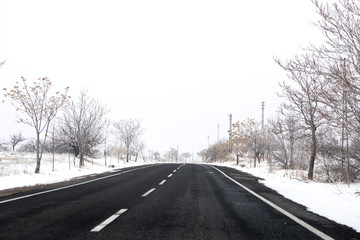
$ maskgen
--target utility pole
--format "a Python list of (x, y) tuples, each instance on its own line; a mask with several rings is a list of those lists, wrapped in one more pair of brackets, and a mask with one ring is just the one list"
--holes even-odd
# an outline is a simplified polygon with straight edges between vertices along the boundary
[(262, 129), (261, 127), (262, 133), (264, 130), (264, 116), (265, 102), (261, 102), (262, 116), (262, 127), (261, 125)]
[(230, 141), (230, 137), (232, 133), (232, 114), (229, 114), (230, 125), (229, 128), (229, 139)]
[(231, 145), (232, 130), (232, 114), (229, 114), (230, 125), (229, 128), (229, 141), (228, 141), (229, 143), (228, 148), (230, 153), (232, 152)]
[(262, 156), (264, 161), (265, 159), (265, 137), (264, 120), (264, 116), (265, 102), (261, 102), (262, 117), (261, 134), (262, 135), (261, 138), (261, 142), (262, 148), (261, 146), (262, 152)]
[(219, 123), (217, 126), (217, 131), (218, 129), (217, 134), (217, 142), (219, 142)]
[(176, 164), (178, 160), (179, 150), (179, 146), (177, 145), (176, 159)]
[[(349, 142), (348, 121), (348, 117), (347, 113), (348, 111), (347, 107), (348, 103), (348, 92), (347, 88), (345, 84), (346, 78), (346, 60), (345, 58), (343, 59), (342, 72), (343, 93), (342, 99), (343, 97), (342, 109), (343, 113), (342, 120), (342, 168), (344, 168), (344, 164), (345, 160), (347, 165), (345, 169), (347, 182), (349, 186), (350, 179), (349, 178), (349, 170), (350, 172), (349, 165), (350, 165), (349, 160)], [(346, 144), (346, 146), (345, 155), (344, 153), (344, 140)]]
[(0, 67), (6, 62), (6, 58), (3, 62), (0, 62)]

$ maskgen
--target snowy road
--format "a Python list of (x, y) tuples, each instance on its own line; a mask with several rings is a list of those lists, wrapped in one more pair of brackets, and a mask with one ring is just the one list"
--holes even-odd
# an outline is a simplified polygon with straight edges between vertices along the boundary
[(349, 228), (335, 223), (312, 213), (307, 212), (304, 207), (285, 199), (272, 190), (258, 183), (257, 179), (247, 174), (232, 169), (221, 167), (216, 168), (206, 165), (157, 164), (129, 169), (80, 180), (33, 189), (0, 198), (0, 239), (308, 239), (360, 239), (360, 235)]

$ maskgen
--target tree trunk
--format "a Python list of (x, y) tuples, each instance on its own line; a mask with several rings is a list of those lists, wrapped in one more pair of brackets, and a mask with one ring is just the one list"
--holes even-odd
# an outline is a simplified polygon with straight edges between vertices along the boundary
[(40, 165), (41, 161), (40, 150), (40, 133), (37, 133), (36, 146), (36, 167), (35, 172), (36, 174), (40, 173)]
[(84, 155), (82, 151), (81, 150), (80, 154), (79, 158), (80, 156), (79, 163), (79, 167), (85, 166), (84, 165)]
[(290, 157), (289, 161), (290, 161), (289, 165), (290, 169), (294, 169), (294, 161), (293, 163), (294, 159), (293, 161), (294, 151), (294, 139), (292, 135), (292, 133), (289, 134), (291, 134), (290, 139)]
[(314, 170), (314, 166), (317, 150), (317, 146), (316, 131), (316, 127), (313, 125), (311, 125), (311, 135), (312, 142), (311, 149), (311, 153), (309, 165), (308, 178), (309, 180), (313, 180)]

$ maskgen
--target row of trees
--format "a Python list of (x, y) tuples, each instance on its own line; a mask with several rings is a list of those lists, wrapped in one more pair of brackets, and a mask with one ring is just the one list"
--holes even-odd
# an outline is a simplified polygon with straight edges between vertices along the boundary
[[(144, 130), (141, 126), (141, 121), (134, 119), (129, 119), (121, 120), (112, 124), (107, 116), (109, 110), (93, 98), (91, 98), (85, 90), (81, 91), (80, 95), (77, 100), (72, 100), (68, 95), (68, 87), (61, 92), (57, 92), (53, 95), (50, 94), (51, 82), (48, 78), (41, 78), (31, 84), (27, 83), (26, 79), (23, 77), (21, 82), (16, 82), (15, 86), (10, 90), (4, 88), (5, 96), (10, 99), (12, 104), (18, 112), (22, 113), (18, 120), (30, 126), (35, 130), (36, 138), (34, 145), (37, 160), (35, 173), (39, 173), (43, 151), (50, 148), (52, 152), (69, 152), (79, 159), (79, 167), (84, 166), (84, 160), (86, 156), (92, 157), (100, 150), (99, 147), (105, 145), (104, 154), (105, 158), (110, 151), (107, 147), (108, 138), (112, 136), (118, 144), (120, 149), (125, 149), (126, 153), (126, 161), (128, 162), (132, 153), (135, 153), (136, 157), (144, 148), (144, 144), (141, 139)], [(18, 141), (24, 140), (19, 136), (15, 135), (12, 139), (13, 150)], [(60, 115), (53, 121), (55, 117), (60, 109), (62, 110)], [(122, 143), (125, 147), (120, 147)]]
[[(262, 128), (261, 124), (252, 119), (247, 119), (234, 123), (229, 140), (222, 140), (197, 153), (204, 162), (234, 161), (234, 154), (239, 151), (242, 159), (248, 159), (251, 165), (255, 167), (262, 161), (267, 161), (270, 168), (275, 166), (287, 169), (297, 169), (310, 171), (309, 164), (311, 160), (312, 149), (312, 142), (311, 135), (307, 129), (304, 129), (299, 118), (294, 116), (286, 117), (280, 115), (274, 119), (268, 120), (267, 124)], [(352, 144), (348, 146), (348, 158), (346, 162), (342, 161), (341, 142), (338, 135), (324, 124), (319, 131), (317, 137), (317, 165), (318, 179), (329, 182), (340, 181), (344, 181), (349, 183), (360, 178), (360, 161), (358, 157), (360, 154), (359, 146), (360, 138), (353, 139)], [(239, 164), (239, 158), (237, 158), (237, 164)]]
[(166, 151), (162, 154), (158, 151), (149, 149), (147, 155), (147, 159), (151, 161), (164, 162), (169, 162), (176, 163), (185, 162), (185, 163), (189, 161), (189, 160), (193, 161), (194, 160), (193, 158), (194, 156), (189, 152), (181, 152), (177, 149), (172, 147), (170, 149)]
[(313, 180), (316, 161), (323, 166), (329, 179), (333, 179), (351, 182), (360, 175), (360, 107), (359, 103), (360, 97), (360, 2), (353, 0), (342, 0), (328, 4), (322, 4), (316, 0), (312, 0), (319, 15), (319, 20), (316, 24), (326, 40), (319, 46), (311, 45), (305, 49), (303, 54), (294, 56), (293, 59), (287, 60), (274, 59), (279, 66), (287, 72), (288, 80), (280, 83), (282, 91), (278, 95), (286, 100), (280, 107), (278, 117), (270, 121), (266, 127), (262, 128), (254, 120), (248, 119), (234, 124), (229, 144), (232, 148), (251, 155), (254, 159), (254, 165), (261, 159), (268, 159), (282, 164), (286, 168), (308, 168), (308, 179)]
[(178, 149), (173, 148), (169, 148), (171, 149), (166, 152), (165, 152), (163, 157), (165, 161), (174, 162), (185, 162), (190, 159), (191, 159), (192, 155), (190, 152), (187, 152), (179, 153)]

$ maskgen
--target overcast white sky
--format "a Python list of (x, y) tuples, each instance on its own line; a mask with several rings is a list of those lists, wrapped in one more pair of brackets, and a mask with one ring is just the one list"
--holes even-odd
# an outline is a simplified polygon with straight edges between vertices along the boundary
[[(196, 152), (207, 147), (209, 135), (211, 144), (217, 140), (217, 126), (220, 125), (220, 138), (226, 137), (229, 124), (228, 114), (233, 113), (233, 122), (249, 117), (261, 121), (261, 101), (265, 102), (265, 117), (273, 116), (280, 101), (275, 92), (279, 91), (278, 82), (286, 79), (285, 73), (274, 62), (273, 57), (288, 58), (299, 52), (300, 47), (317, 40), (320, 33), (310, 24), (317, 18), (310, 0), (259, 0), (255, 1), (223, 0), (130, 0), (64, 0), (60, 1), (38, 0), (0, 0), (0, 60), (8, 59), (0, 70), (0, 88), (10, 87), (23, 76), (29, 80), (47, 76), (54, 84), (54, 88), (70, 87), (70, 95), (75, 99), (82, 88), (88, 88), (89, 94), (111, 109), (110, 117), (114, 121), (129, 117), (141, 119), (146, 131), (144, 138), (148, 148), (163, 152), (178, 145), (180, 151)], [(15, 114), (10, 104), (0, 104), (0, 138), (8, 139), (10, 134), (22, 130), (29, 138), (33, 131), (15, 123)]]

